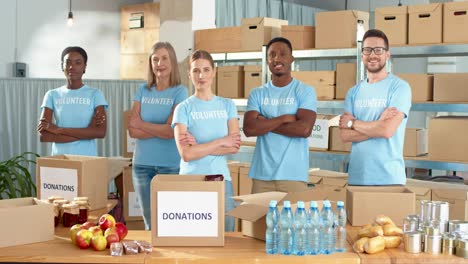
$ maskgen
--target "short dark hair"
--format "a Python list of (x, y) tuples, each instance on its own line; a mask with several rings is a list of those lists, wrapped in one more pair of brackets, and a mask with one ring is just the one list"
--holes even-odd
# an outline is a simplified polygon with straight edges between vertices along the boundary
[(389, 47), (389, 42), (387, 37), (385, 33), (382, 31), (378, 29), (369, 29), (364, 35), (362, 41), (364, 44), (365, 39), (371, 37), (375, 37), (383, 39), (385, 44), (385, 48), (388, 49)]
[(282, 37), (276, 37), (272, 39), (268, 42), (267, 47), (267, 53), (269, 48), (273, 43), (280, 42), (281, 42), (287, 45), (291, 52), (292, 55), (292, 46), (291, 42), (287, 39)]
[(70, 47), (66, 47), (62, 52), (61, 57), (62, 66), (64, 62), (64, 56), (71, 52), (76, 52), (80, 54), (83, 58), (84, 59), (84, 63), (87, 64), (87, 61), (88, 57), (86, 51), (82, 48), (78, 46), (68, 46)]

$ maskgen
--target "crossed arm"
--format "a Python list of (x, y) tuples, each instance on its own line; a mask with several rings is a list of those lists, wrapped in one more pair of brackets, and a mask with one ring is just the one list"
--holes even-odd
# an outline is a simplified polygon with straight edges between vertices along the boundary
[(171, 124), (173, 116), (174, 106), (171, 113), (168, 118), (164, 124), (156, 124), (148, 122), (143, 121), (140, 114), (141, 112), (141, 103), (135, 100), (132, 109), (128, 122), (129, 125), (128, 128), (130, 135), (133, 138), (144, 139), (148, 138), (157, 137), (165, 139), (169, 139), (174, 138), (174, 133)]
[(188, 132), (187, 127), (183, 124), (177, 123), (174, 128), (174, 133), (177, 147), (182, 159), (186, 162), (199, 159), (209, 155), (220, 155), (233, 154), (237, 153), (240, 147), (240, 137), (238, 120), (237, 118), (233, 118), (228, 121), (228, 135), (224, 137), (205, 143), (201, 144), (196, 143), (194, 137)]
[(42, 142), (51, 142), (64, 143), (76, 141), (84, 139), (104, 138), (106, 134), (106, 130), (107, 126), (106, 121), (106, 113), (103, 105), (95, 107), (94, 114), (88, 127), (84, 128), (65, 128), (59, 127), (52, 122), (53, 115), (53, 111), (49, 108), (45, 107), (43, 108), (37, 129), (39, 133), (41, 143)]
[(394, 134), (405, 117), (405, 114), (399, 111), (395, 107), (391, 107), (384, 110), (378, 120), (368, 122), (359, 120), (355, 120), (353, 125), (353, 129), (347, 128), (347, 124), (349, 120), (356, 119), (349, 112), (345, 112), (340, 118), (340, 128), (341, 138), (343, 142), (360, 142), (366, 140), (370, 138), (391, 138)]
[(316, 112), (305, 109), (299, 109), (295, 115), (282, 115), (274, 118), (268, 119), (263, 116), (257, 111), (249, 111), (244, 114), (244, 133), (248, 136), (260, 136), (270, 132), (279, 134), (290, 137), (309, 137), (312, 131), (316, 118)]

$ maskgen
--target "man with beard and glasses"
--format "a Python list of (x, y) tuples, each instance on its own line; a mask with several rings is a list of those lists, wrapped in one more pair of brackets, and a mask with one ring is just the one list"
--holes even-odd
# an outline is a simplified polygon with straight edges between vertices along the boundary
[(246, 136), (257, 136), (257, 142), (248, 176), (253, 179), (252, 193), (275, 191), (291, 192), (305, 190), (307, 186), (309, 162), (308, 139), (316, 119), (317, 99), (315, 89), (291, 77), (291, 65), (294, 60), (290, 41), (284, 38), (279, 37), (271, 40), (267, 45), (267, 59), (269, 68), (271, 72), (271, 81), (258, 88), (252, 90), (248, 99), (247, 110), (244, 116), (243, 130)]
[(363, 37), (362, 60), (367, 72), (367, 79), (362, 81), (348, 91), (345, 101), (345, 111), (340, 119), (341, 137), (344, 142), (352, 142), (348, 173), (349, 177), (348, 181), (350, 185), (402, 185), (406, 184), (405, 166), (403, 158), (403, 147), (406, 124), (411, 105), (411, 89), (407, 82), (386, 71), (386, 63), (390, 56), (388, 39), (382, 31), (375, 29), (367, 31)]

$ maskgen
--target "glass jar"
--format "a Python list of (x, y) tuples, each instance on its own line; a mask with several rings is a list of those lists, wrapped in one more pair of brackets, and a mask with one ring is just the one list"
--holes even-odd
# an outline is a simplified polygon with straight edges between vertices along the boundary
[(53, 204), (55, 200), (63, 200), (64, 198), (60, 196), (51, 196), (47, 198), (48, 202), (52, 204)]
[(59, 206), (57, 204), (53, 204), (54, 208), (54, 227), (57, 227), (59, 223)]
[(71, 203), (72, 204), (67, 204), (63, 205), (63, 210), (62, 221), (63, 227), (70, 227), (78, 223), (79, 211), (79, 207), (77, 204)]
[(61, 223), (62, 223), (63, 207), (63, 205), (67, 204), (70, 202), (67, 200), (64, 199), (60, 200), (54, 200), (53, 204), (56, 205), (57, 205), (58, 215), (58, 222)]
[(85, 223), (88, 219), (89, 205), (88, 201), (80, 200), (78, 201), (74, 201), (73, 203), (77, 205), (78, 205), (79, 210), (78, 223), (81, 224)]

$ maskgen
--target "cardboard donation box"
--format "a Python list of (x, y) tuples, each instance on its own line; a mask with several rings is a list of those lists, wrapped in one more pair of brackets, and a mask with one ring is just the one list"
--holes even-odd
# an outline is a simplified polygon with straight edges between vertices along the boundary
[(339, 127), (337, 126), (333, 126), (329, 128), (329, 150), (334, 151), (350, 152), (352, 147), (352, 143), (350, 142), (343, 142), (341, 138), (341, 132)]
[(197, 30), (194, 33), (194, 42), (195, 50), (202, 49), (200, 50), (205, 50), (211, 53), (234, 52), (238, 52), (241, 51), (241, 27), (224, 27), (222, 28), (207, 29)]
[(325, 199), (336, 202), (339, 201), (343, 201), (346, 205), (346, 188), (348, 180), (348, 174), (346, 173), (334, 171), (326, 170), (318, 170), (314, 171), (309, 171), (309, 179), (312, 177), (321, 178), (320, 182), (317, 186), (317, 188), (322, 188), (322, 190), (325, 194)]
[(51, 196), (60, 196), (72, 201), (74, 197), (83, 196), (88, 197), (90, 205), (92, 210), (106, 207), (107, 203), (108, 189), (108, 163), (107, 158), (101, 157), (96, 157), (73, 155), (56, 155), (58, 156), (41, 157), (37, 159), (36, 173), (37, 195), (39, 199), (46, 199)]
[(309, 49), (313, 49), (315, 46), (315, 27), (311, 26), (294, 25), (288, 26), (290, 25), (282, 25), (281, 28), (281, 36), (287, 39), (291, 42), (293, 49), (294, 50)]
[(133, 157), (133, 153), (135, 148), (136, 140), (135, 138), (130, 137), (130, 134), (128, 130), (128, 123), (131, 110), (128, 110), (123, 113), (124, 118), (123, 123), (123, 136), (122, 134), (123, 141), (123, 145), (122, 152), (123, 150), (122, 156), (131, 158)]
[(151, 234), (153, 246), (224, 246), (225, 185), (224, 181), (205, 181), (205, 175), (157, 175), (151, 182)]
[(339, 116), (331, 115), (317, 115), (317, 117), (311, 134), (308, 138), (309, 148), (313, 149), (324, 150), (328, 150), (329, 144), (329, 128), (332, 126), (338, 126)]
[(431, 182), (419, 180), (411, 179), (407, 179), (405, 187), (415, 193), (415, 200), (416, 198), (415, 209), (417, 213), (420, 208), (420, 202), (424, 200), (429, 200), (429, 202), (432, 198), (432, 195)]
[(445, 117), (440, 117), (434, 118), (429, 121), (429, 134), (428, 138), (429, 146), (429, 158), (433, 160), (464, 161), (468, 161), (468, 156), (466, 151), (468, 147), (467, 133), (468, 129), (468, 117), (456, 116), (449, 116)]
[(223, 67), (218, 67), (217, 76), (217, 91), (218, 95), (222, 97), (233, 98), (242, 98), (244, 89), (244, 79), (243, 66), (225, 66)]
[(316, 28), (315, 43), (315, 48), (321, 49), (325, 48), (347, 48), (356, 47), (357, 42), (356, 37), (357, 28), (359, 19), (361, 21), (365, 32), (369, 29), (369, 13), (355, 10), (347, 10), (345, 11), (340, 11), (320, 12), (315, 14), (315, 24)]
[(382, 30), (386, 34), (389, 41), (390, 45), (404, 45), (408, 43), (408, 32), (407, 28), (408, 24), (408, 6), (400, 6), (396, 7), (391, 7), (375, 8), (375, 28)]
[(338, 99), (345, 99), (347, 93), (349, 89), (356, 85), (357, 68), (356, 63), (337, 63), (336, 66), (336, 79), (335, 98)]
[(442, 43), (442, 3), (436, 3), (432, 4), (408, 6), (409, 19), (408, 42), (410, 44), (431, 44)]
[(333, 100), (335, 97), (335, 71), (292, 71), (291, 74), (293, 78), (297, 79), (306, 84), (312, 86), (315, 90), (317, 95), (317, 99), (324, 100)]
[(373, 223), (375, 216), (382, 214), (389, 216), (398, 226), (402, 226), (404, 218), (409, 214), (414, 214), (415, 210), (415, 194), (407, 188), (398, 186), (347, 186), (347, 204), (346, 209), (348, 220), (352, 226), (362, 226), (368, 224)]
[(406, 81), (410, 85), (412, 94), (412, 102), (418, 102), (433, 101), (433, 90), (434, 76), (426, 74), (397, 74), (398, 77)]
[(404, 147), (403, 152), (404, 156), (418, 156), (423, 155), (428, 153), (428, 131), (425, 129), (406, 128), (405, 133)]
[(234, 201), (241, 202), (241, 204), (226, 214), (230, 216), (242, 219), (242, 231), (243, 235), (263, 240), (265, 240), (266, 222), (266, 215), (268, 211), (270, 200), (277, 200), (279, 206), (282, 206), (282, 202), (287, 200), (291, 202), (292, 208), (294, 211), (296, 202), (299, 201), (324, 200), (324, 193), (314, 188), (306, 191), (293, 193), (275, 192), (269, 192), (245, 195), (234, 197)]
[(2, 224), (0, 230), (1, 235), (0, 242), (0, 248), (5, 247), (34, 243), (52, 240), (54, 239), (54, 209), (52, 204), (43, 203), (35, 198), (18, 198), (16, 199), (10, 199), (0, 200), (0, 216)]
[(468, 86), (466, 85), (468, 82), (468, 73), (439, 73), (434, 75), (434, 101), (439, 102), (464, 102), (468, 101)]
[(248, 98), (252, 89), (259, 87), (262, 85), (262, 66), (260, 65), (245, 65), (244, 68), (244, 98)]
[(266, 45), (272, 38), (281, 36), (281, 25), (288, 25), (288, 22), (289, 21), (266, 17), (254, 17), (252, 18), (245, 18), (241, 19), (241, 46), (243, 51), (260, 51), (263, 45)]
[(123, 196), (122, 194), (124, 217), (125, 221), (143, 221), (143, 216), (142, 211), (133, 185), (132, 178), (132, 167), (129, 166), (124, 168), (123, 175)]
[(252, 184), (253, 186), (252, 180), (248, 175), (248, 173), (250, 169), (250, 163), (241, 163), (239, 169), (239, 195), (244, 195), (253, 193), (252, 192)]
[(443, 28), (443, 42), (448, 43), (464, 43), (468, 42), (468, 31), (464, 29), (468, 28), (468, 2), (464, 1), (458, 2), (452, 2), (444, 3)]

